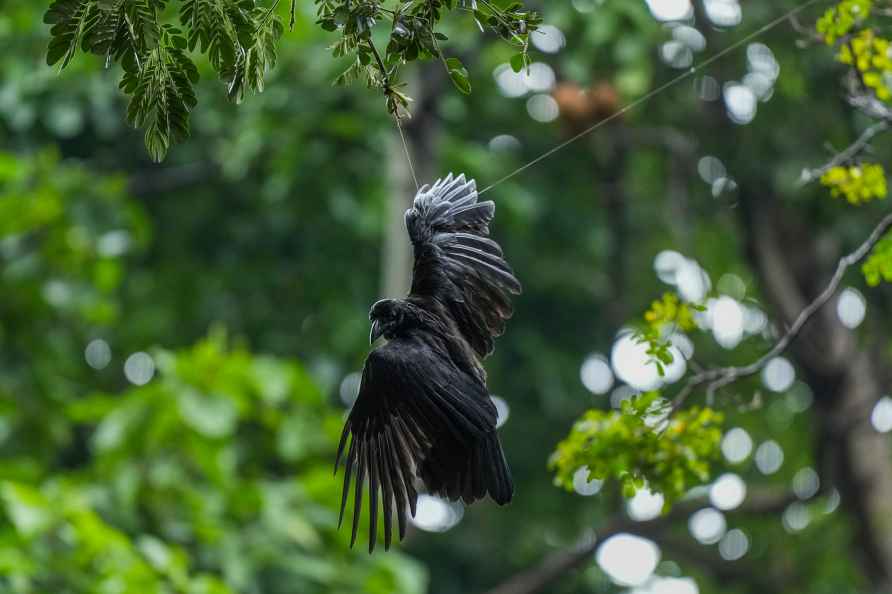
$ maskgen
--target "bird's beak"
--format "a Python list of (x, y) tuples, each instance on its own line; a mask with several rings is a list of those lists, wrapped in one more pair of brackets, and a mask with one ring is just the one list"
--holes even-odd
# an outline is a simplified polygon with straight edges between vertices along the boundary
[(370, 345), (375, 343), (376, 340), (383, 334), (383, 330), (379, 321), (373, 319), (370, 332)]

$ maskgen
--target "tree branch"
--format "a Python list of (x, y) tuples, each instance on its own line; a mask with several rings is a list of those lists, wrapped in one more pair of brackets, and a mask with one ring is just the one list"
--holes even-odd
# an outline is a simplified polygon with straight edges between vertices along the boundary
[(712, 398), (716, 391), (740, 379), (757, 374), (773, 359), (784, 352), (811, 319), (835, 294), (847, 270), (867, 256), (872, 249), (892, 226), (892, 213), (883, 218), (866, 239), (856, 250), (840, 259), (835, 272), (825, 289), (803, 309), (787, 331), (770, 350), (753, 363), (743, 366), (706, 369), (691, 376), (683, 388), (673, 401), (673, 410), (677, 410), (697, 387), (707, 383), (707, 397)]
[[(567, 573), (589, 562), (599, 546), (610, 537), (620, 533), (632, 533), (647, 536), (653, 536), (661, 532), (675, 522), (685, 518), (710, 503), (704, 498), (698, 498), (674, 506), (668, 513), (654, 519), (645, 521), (635, 521), (621, 515), (607, 522), (603, 528), (597, 532), (597, 538), (589, 533), (568, 549), (556, 552), (545, 558), (539, 565), (516, 574), (486, 593), (488, 594), (535, 594)], [(745, 503), (732, 513), (760, 516), (779, 513), (797, 499), (793, 494), (770, 491), (752, 492)]]
[(827, 163), (821, 167), (814, 169), (806, 169), (802, 172), (799, 184), (802, 186), (810, 183), (820, 178), (831, 169), (844, 164), (850, 161), (857, 156), (867, 147), (874, 137), (888, 130), (889, 128), (889, 122), (885, 120), (881, 120), (864, 130), (857, 140), (845, 149), (837, 154)]

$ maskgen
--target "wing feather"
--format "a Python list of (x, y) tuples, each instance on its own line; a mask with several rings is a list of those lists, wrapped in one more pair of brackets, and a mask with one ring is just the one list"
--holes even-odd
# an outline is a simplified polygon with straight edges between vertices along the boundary
[(496, 411), (483, 386), (470, 375), (459, 371), (446, 354), (441, 354), (421, 343), (396, 339), (371, 352), (364, 368), (358, 396), (344, 426), (335, 467), (336, 472), (343, 456), (345, 473), (339, 519), (342, 524), (351, 487), (353, 492), (352, 547), (358, 536), (364, 489), (368, 488), (369, 552), (377, 545), (378, 514), (383, 512), (384, 547), (391, 547), (393, 529), (392, 517), (396, 514), (400, 539), (405, 535), (407, 511), (415, 516), (418, 495), (414, 483), (420, 478), (431, 492), (468, 501), (478, 500), (493, 481), (485, 482), (482, 475), (503, 472), (497, 468), (488, 473), (480, 466), (490, 460), (485, 455), (486, 442), (497, 440), (495, 431)]
[(453, 319), (462, 335), (481, 358), (492, 353), (495, 338), (503, 333), (506, 320), (512, 317), (511, 296), (521, 293), (521, 287), (498, 244), (489, 237), (489, 225), (494, 218), (495, 206), (491, 201), (479, 202), (475, 181), (451, 175), (419, 190), (412, 207), (406, 213), (406, 227), (414, 247), (415, 259), (411, 295), (435, 299)]

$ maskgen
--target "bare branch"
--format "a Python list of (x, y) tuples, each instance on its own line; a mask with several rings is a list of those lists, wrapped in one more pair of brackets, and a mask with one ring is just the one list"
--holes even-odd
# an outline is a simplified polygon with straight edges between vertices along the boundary
[(800, 47), (813, 43), (817, 44), (825, 42), (824, 41), (823, 37), (817, 33), (814, 25), (806, 25), (801, 22), (798, 15), (791, 15), (790, 22), (794, 30), (802, 36), (803, 38), (797, 42)]
[[(694, 512), (709, 504), (706, 498), (698, 498), (676, 505), (666, 514), (651, 520), (643, 521), (634, 521), (623, 515), (619, 515), (604, 524), (603, 528), (597, 531), (597, 536), (589, 533), (584, 536), (573, 546), (566, 550), (555, 552), (544, 559), (539, 565), (516, 574), (498, 586), (491, 590), (486, 594), (534, 594), (544, 590), (548, 585), (564, 576), (570, 571), (589, 562), (600, 544), (612, 536), (625, 532), (654, 537), (670, 526), (674, 522), (685, 519)], [(770, 491), (757, 492), (750, 493), (745, 503), (732, 513), (747, 515), (763, 516), (780, 513), (790, 504), (798, 499), (790, 493)]]
[(828, 171), (833, 168), (844, 164), (856, 157), (865, 150), (874, 137), (888, 130), (889, 128), (889, 122), (884, 119), (863, 130), (865, 131), (848, 147), (834, 156), (827, 164), (815, 169), (807, 169), (803, 170), (800, 180), (800, 186), (808, 184), (820, 178)]
[(716, 391), (740, 379), (757, 374), (773, 359), (784, 352), (814, 315), (831, 299), (838, 289), (846, 271), (866, 257), (892, 226), (892, 213), (883, 218), (866, 239), (856, 250), (840, 259), (835, 272), (825, 289), (803, 309), (790, 327), (772, 348), (756, 361), (748, 365), (742, 366), (706, 369), (692, 375), (673, 401), (673, 410), (677, 410), (697, 387), (707, 384), (707, 397), (712, 398)]

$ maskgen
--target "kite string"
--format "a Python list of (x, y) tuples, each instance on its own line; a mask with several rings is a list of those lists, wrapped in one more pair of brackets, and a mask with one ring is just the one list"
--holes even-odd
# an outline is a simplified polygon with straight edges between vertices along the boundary
[(414, 166), (411, 156), (410, 150), (407, 142), (403, 128), (401, 124), (399, 114), (394, 114), (394, 118), (400, 137), (409, 168), (417, 191), (420, 187)]
[(479, 195), (483, 194), (551, 156), (584, 137), (639, 106), (672, 87), (696, 74), (736, 49), (750, 42), (811, 6), (823, 0), (809, 0), (768, 23), (707, 59), (628, 104), (612, 114), (589, 127), (500, 178), (480, 191)]

